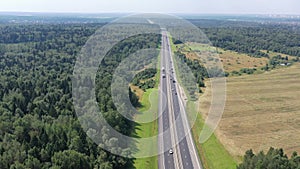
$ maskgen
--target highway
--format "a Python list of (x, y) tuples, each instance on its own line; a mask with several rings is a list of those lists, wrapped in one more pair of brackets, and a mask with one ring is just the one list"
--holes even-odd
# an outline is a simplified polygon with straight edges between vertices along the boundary
[(161, 58), (161, 66), (160, 91), (160, 98), (159, 103), (160, 107), (159, 128), (159, 133), (163, 133), (161, 132), (170, 130), (164, 133), (163, 137), (159, 138), (159, 149), (163, 149), (165, 152), (159, 156), (159, 169), (203, 169), (200, 161), (191, 135), (183, 101), (183, 100), (180, 94), (182, 92), (177, 81), (172, 54), (169, 37), (166, 31), (162, 31)]

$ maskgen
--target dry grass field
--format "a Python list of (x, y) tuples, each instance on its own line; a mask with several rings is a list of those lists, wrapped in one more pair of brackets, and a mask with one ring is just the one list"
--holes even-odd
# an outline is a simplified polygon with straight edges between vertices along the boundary
[(227, 50), (225, 51), (221, 49), (218, 49), (219, 55), (225, 71), (230, 72), (234, 71), (238, 71), (243, 68), (259, 68), (265, 66), (267, 62), (268, 64), (268, 59), (266, 58), (258, 58), (252, 57), (246, 54), (242, 54), (232, 51)]
[[(223, 64), (223, 67), (226, 72), (238, 71), (243, 68), (259, 68), (263, 67), (268, 63), (269, 59), (265, 58), (258, 58), (252, 57), (246, 54), (243, 54), (228, 50), (224, 50), (219, 48), (211, 47), (207, 45), (198, 43), (187, 43), (187, 46), (180, 45), (176, 45), (178, 50), (179, 49), (184, 53), (185, 53), (188, 58), (193, 60), (195, 59), (200, 60), (198, 55), (195, 52), (199, 53), (204, 56), (201, 61), (205, 63), (214, 62), (216, 58), (220, 59)], [(215, 54), (214, 56), (211, 54)]]
[(144, 92), (144, 91), (137, 86), (135, 86), (131, 84), (129, 86), (134, 93), (136, 94), (139, 99), (139, 102), (141, 102)]
[[(215, 133), (218, 138), (225, 147), (233, 156), (238, 157), (243, 156), (246, 150), (252, 149), (256, 152), (262, 150), (266, 151), (271, 146), (278, 148), (283, 148), (289, 156), (294, 151), (300, 152), (300, 64), (298, 63), (290, 67), (273, 70), (265, 73), (253, 75), (247, 75), (236, 77), (229, 77), (227, 80), (227, 99), (224, 114), (217, 130)], [(200, 110), (205, 119), (207, 114), (211, 97), (211, 90), (207, 82), (208, 87), (205, 92), (201, 97)]]

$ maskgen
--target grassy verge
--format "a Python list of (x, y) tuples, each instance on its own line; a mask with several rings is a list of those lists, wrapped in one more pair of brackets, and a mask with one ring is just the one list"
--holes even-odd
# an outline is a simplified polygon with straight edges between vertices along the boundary
[[(159, 92), (158, 88), (160, 79), (160, 55), (158, 58), (157, 74), (155, 75), (156, 84), (154, 89), (149, 89), (145, 92), (142, 95), (140, 100), (142, 107), (138, 111), (142, 113), (136, 115), (135, 118), (137, 121), (143, 119), (156, 119), (156, 120), (153, 121), (149, 123), (140, 123), (136, 131), (136, 135), (141, 138), (144, 138), (158, 135), (158, 123), (157, 118), (158, 108)], [(156, 156), (152, 157), (135, 159), (134, 161), (134, 165), (135, 169), (157, 169), (158, 167), (158, 158), (159, 157)], [(158, 146), (156, 141), (154, 145), (145, 147), (146, 146), (138, 143), (137, 144), (138, 151), (139, 150), (143, 149), (143, 151), (156, 151)], [(149, 150), (145, 150), (145, 148), (149, 148)], [(155, 149), (152, 148), (155, 147)]]
[(192, 128), (192, 132), (193, 138), (195, 141), (198, 152), (200, 154), (201, 160), (203, 164), (206, 169), (235, 169), (237, 165), (236, 161), (234, 159), (228, 152), (225, 148), (219, 141), (214, 134), (204, 143), (200, 145), (199, 139), (200, 131), (202, 130), (204, 123), (203, 118), (199, 115), (198, 115), (194, 125)]
[[(143, 107), (138, 111), (142, 112), (136, 116), (136, 120), (137, 119), (154, 118), (149, 116), (154, 116), (156, 117), (158, 106), (158, 90), (156, 89), (148, 89), (143, 95), (142, 100), (141, 98), (141, 103)], [(149, 123), (142, 123), (137, 127), (136, 134), (138, 137), (145, 138), (157, 135), (158, 133), (158, 124), (157, 120), (155, 120)], [(157, 157), (158, 156), (153, 156), (155, 157), (141, 158), (137, 159), (134, 161), (134, 165), (136, 169), (154, 169), (158, 168)], [(157, 150), (152, 148), (157, 146), (157, 142), (154, 142), (152, 146), (150, 145), (147, 146), (137, 143), (137, 146), (138, 150), (148, 151), (155, 151)]]

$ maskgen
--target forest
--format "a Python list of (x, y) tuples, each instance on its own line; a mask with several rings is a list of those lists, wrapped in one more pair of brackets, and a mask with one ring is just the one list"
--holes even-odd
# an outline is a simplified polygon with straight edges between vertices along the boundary
[[(102, 24), (44, 24), (40, 25), (2, 25), (0, 29), (1, 35), (0, 54), (0, 84), (1, 88), (0, 95), (0, 168), (81, 168), (132, 168), (133, 163), (130, 159), (114, 155), (98, 147), (84, 132), (75, 114), (71, 94), (71, 79), (76, 57), (87, 40)], [(121, 60), (136, 50), (151, 47), (156, 48), (160, 41), (160, 35), (145, 35), (138, 37), (134, 37), (123, 42), (114, 48), (103, 61), (97, 80), (97, 94), (100, 108), (111, 125), (117, 130), (124, 134), (129, 135), (134, 128), (134, 124), (124, 118), (116, 111), (108, 91), (111, 81), (111, 74)], [(130, 91), (130, 98), (133, 104), (137, 104), (137, 97)], [(125, 46), (132, 46), (132, 48), (122, 48)]]
[(1, 35), (1, 64), (0, 68), (1, 88), (0, 116), (1, 120), (0, 129), (0, 168), (67, 168), (71, 166), (74, 168), (88, 168), (99, 165), (111, 165), (111, 162), (107, 162), (106, 153), (99, 149), (87, 138), (75, 116), (71, 98), (71, 77), (76, 55), (89, 36), (94, 33), (97, 25), (2, 25), (0, 29)]
[(255, 23), (252, 25), (247, 27), (243, 26), (233, 26), (239, 24), (238, 23), (231, 25), (227, 26), (213, 27), (200, 27), (202, 30), (208, 37), (214, 46), (222, 48), (228, 50), (232, 50), (241, 53), (245, 53), (251, 56), (256, 57), (269, 57), (267, 53), (262, 52), (261, 50), (271, 51), (294, 56), (300, 56), (300, 29), (298, 26), (272, 23), (273, 24), (261, 24)]

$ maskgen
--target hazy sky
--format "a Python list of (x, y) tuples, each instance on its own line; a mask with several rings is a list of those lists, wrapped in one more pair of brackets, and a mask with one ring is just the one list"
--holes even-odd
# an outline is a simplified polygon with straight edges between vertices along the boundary
[(32, 12), (69, 12), (92, 13), (118, 12), (151, 13), (206, 13), (239, 14), (300, 14), (300, 0), (0, 0), (0, 11)]

